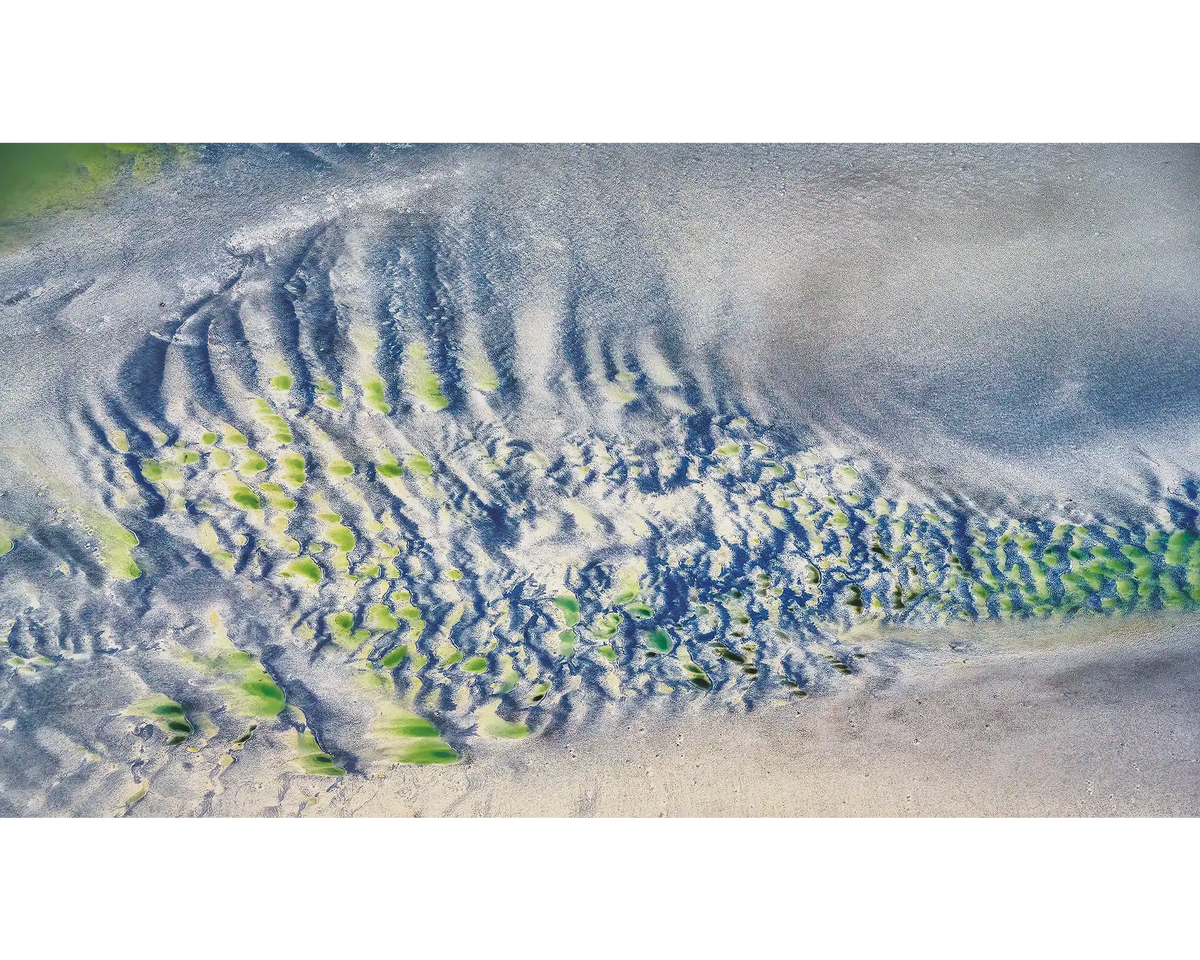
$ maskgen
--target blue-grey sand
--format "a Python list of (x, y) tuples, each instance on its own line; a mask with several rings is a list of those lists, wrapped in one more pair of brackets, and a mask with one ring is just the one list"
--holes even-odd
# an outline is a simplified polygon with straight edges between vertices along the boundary
[(1200, 370), (1200, 154), (1195, 147), (119, 146), (0, 152), (0, 580), (0, 813), (7, 816), (554, 815), (1195, 815), (1200, 633)]

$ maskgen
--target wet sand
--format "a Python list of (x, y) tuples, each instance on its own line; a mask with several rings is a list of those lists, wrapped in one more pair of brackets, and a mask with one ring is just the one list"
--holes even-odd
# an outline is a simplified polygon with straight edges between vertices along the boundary
[(739, 715), (674, 717), (641, 712), (597, 725), (590, 734), (551, 735), (475, 754), (470, 762), (446, 770), (401, 770), (383, 780), (347, 781), (304, 810), (308, 813), (371, 816), (1193, 816), (1200, 806), (1200, 630), (1172, 625), (1132, 636), (1130, 630), (1095, 644), (966, 657), (933, 654), (898, 680)]

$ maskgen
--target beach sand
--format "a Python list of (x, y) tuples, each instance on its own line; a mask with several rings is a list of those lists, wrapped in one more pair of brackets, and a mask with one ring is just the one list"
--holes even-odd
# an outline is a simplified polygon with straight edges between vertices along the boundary
[(274, 812), (366, 816), (1193, 816), (1200, 810), (1200, 631), (1183, 625), (1125, 625), (1099, 641), (1068, 631), (1054, 645), (965, 656), (934, 652), (898, 679), (742, 714), (673, 716), (641, 709), (597, 723), (594, 728), (476, 750), (469, 761), (450, 768), (398, 769), (384, 779), (347, 779), (298, 811), (281, 806)]

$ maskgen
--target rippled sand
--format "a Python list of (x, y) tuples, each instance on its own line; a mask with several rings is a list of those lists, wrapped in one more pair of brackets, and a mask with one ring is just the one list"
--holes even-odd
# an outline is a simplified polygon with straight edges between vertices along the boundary
[[(1194, 331), (1196, 222), (1179, 212), (1195, 153), (1184, 150), (965, 150), (768, 149), (766, 167), (749, 151), (323, 148), (183, 151), (71, 215), (22, 223), (27, 239), (0, 255), (0, 642), (0, 812), (6, 814), (593, 813), (624, 814), (1179, 812), (1188, 808), (1191, 699), (1175, 707), (1200, 598), (1200, 505), (1186, 355)], [(863, 256), (890, 237), (888, 281)], [(1068, 249), (1086, 270), (1055, 288)], [(1101, 196), (1122, 209), (1089, 234)], [(939, 272), (946, 261), (977, 272), (967, 283)], [(1151, 642), (1145, 622), (1177, 624)]]

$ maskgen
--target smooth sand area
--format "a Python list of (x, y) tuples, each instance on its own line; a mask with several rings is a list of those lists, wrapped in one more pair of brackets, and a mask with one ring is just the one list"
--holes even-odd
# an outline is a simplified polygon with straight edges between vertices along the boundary
[(743, 714), (670, 716), (636, 712), (592, 727), (490, 749), (453, 768), (398, 770), (386, 779), (346, 781), (306, 808), (305, 813), (444, 816), (1044, 816), (1197, 815), (1200, 805), (1200, 630), (1186, 625), (1119, 625), (1102, 639), (1068, 631), (1036, 649), (969, 655), (931, 651), (921, 663), (907, 665), (902, 678)]

